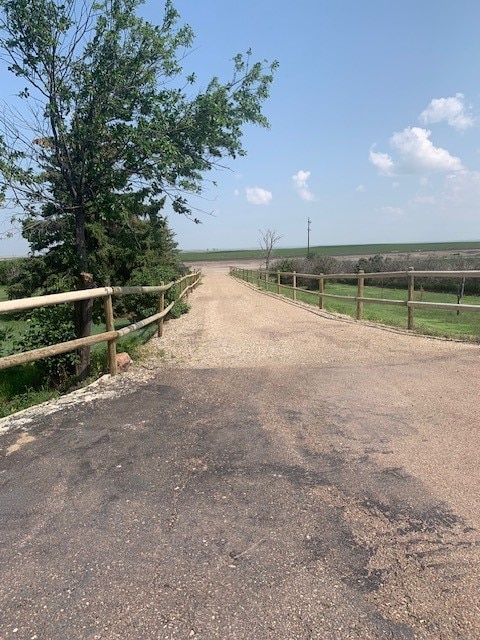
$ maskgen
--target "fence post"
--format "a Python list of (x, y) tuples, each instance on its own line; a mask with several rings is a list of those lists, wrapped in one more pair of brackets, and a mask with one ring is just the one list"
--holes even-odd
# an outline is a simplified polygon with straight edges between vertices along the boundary
[(277, 270), (277, 294), (280, 295), (281, 289), (281, 277), (280, 272), (281, 271)]
[(364, 274), (364, 270), (359, 270), (358, 275), (357, 303), (357, 320), (362, 320), (363, 314), (363, 301), (358, 299), (364, 297), (364, 285), (365, 279)]
[(297, 299), (297, 275), (295, 271), (293, 273), (293, 300), (296, 301)]
[[(158, 306), (158, 312), (160, 313), (164, 311), (165, 292), (163, 291), (162, 291), (159, 297)], [(163, 334), (163, 323), (164, 319), (163, 317), (158, 319), (157, 326), (157, 338), (161, 338)], [(161, 281), (160, 284), (162, 286), (164, 285), (164, 281)]]
[(265, 269), (265, 289), (267, 292), (268, 288), (268, 271), (269, 270)]
[[(114, 322), (113, 307), (112, 296), (110, 295), (105, 298), (104, 303), (105, 323), (107, 332), (115, 330)], [(110, 375), (113, 376), (117, 375), (116, 343), (116, 339), (108, 340), (108, 363)]]
[(258, 270), (257, 271), (257, 287), (260, 288), (261, 278), (261, 273), (260, 269)]
[[(407, 274), (408, 290), (408, 301), (414, 301), (414, 267), (409, 267)], [(408, 323), (407, 326), (410, 331), (414, 328), (414, 306), (407, 306)]]
[(324, 293), (324, 280), (323, 273), (319, 273), (319, 309), (323, 310), (324, 308), (324, 299), (322, 294)]

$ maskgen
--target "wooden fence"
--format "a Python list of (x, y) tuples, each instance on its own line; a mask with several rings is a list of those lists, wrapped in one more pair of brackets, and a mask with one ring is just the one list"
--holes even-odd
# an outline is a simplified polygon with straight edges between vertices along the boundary
[[(480, 311), (480, 305), (414, 301), (415, 277), (456, 279), (471, 278), (480, 278), (480, 270), (448, 271), (415, 271), (412, 267), (406, 271), (365, 273), (362, 269), (357, 273), (331, 274), (305, 274), (294, 272), (288, 272), (240, 269), (232, 267), (230, 271), (231, 275), (255, 284), (260, 287), (263, 283), (266, 288), (273, 283), (276, 288), (277, 295), (281, 293), (281, 288), (291, 290), (293, 294), (293, 299), (296, 300), (298, 291), (318, 296), (318, 307), (324, 309), (324, 299), (332, 299), (356, 302), (356, 318), (360, 321), (363, 317), (363, 304), (376, 304), (407, 307), (407, 329), (414, 329), (414, 308)], [(390, 278), (405, 279), (407, 283), (406, 300), (396, 300), (380, 298), (364, 297), (365, 279), (384, 280)], [(330, 294), (325, 292), (325, 282), (331, 280), (357, 280), (357, 296)], [(314, 291), (305, 289), (297, 286), (299, 277), (318, 281), (318, 290)], [(291, 285), (281, 282), (287, 278), (292, 281)]]
[[(163, 322), (177, 300), (180, 300), (199, 284), (201, 272), (197, 271), (172, 282), (155, 286), (105, 287), (40, 296), (0, 302), (0, 314), (13, 313), (49, 306), (89, 299), (104, 298), (104, 310), (106, 331), (102, 333), (0, 358), (0, 370), (52, 356), (74, 351), (83, 346), (97, 344), (103, 342), (108, 342), (108, 357), (109, 371), (111, 375), (116, 375), (117, 371), (116, 352), (116, 343), (119, 338), (157, 322), (157, 334), (160, 338), (163, 333)], [(153, 294), (158, 293), (158, 313), (117, 330), (114, 326), (113, 303), (112, 296), (123, 295)], [(179, 288), (178, 298), (165, 307), (165, 293), (176, 284)]]

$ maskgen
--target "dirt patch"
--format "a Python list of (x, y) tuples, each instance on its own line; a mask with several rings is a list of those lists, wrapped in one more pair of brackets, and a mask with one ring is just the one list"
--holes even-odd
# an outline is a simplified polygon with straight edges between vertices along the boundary
[(15, 442), (7, 447), (6, 452), (7, 456), (19, 450), (20, 448), (29, 443), (35, 441), (35, 437), (27, 433), (22, 433)]

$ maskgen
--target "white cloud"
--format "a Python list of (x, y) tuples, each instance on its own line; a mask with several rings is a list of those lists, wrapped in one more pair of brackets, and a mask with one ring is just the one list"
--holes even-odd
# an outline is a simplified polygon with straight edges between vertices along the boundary
[(422, 186), (430, 187), (431, 186), (431, 182), (428, 178), (424, 177), (422, 177), (421, 179), (420, 177), (419, 184)]
[(452, 171), (458, 171), (462, 169), (462, 165), (460, 159), (452, 155), (446, 150), (442, 148), (434, 146), (430, 139), (431, 131), (417, 127), (406, 128), (403, 132), (398, 132), (393, 135), (390, 141), (392, 147), (398, 151), (400, 155), (400, 161), (398, 165), (398, 171), (402, 173), (434, 173)]
[(302, 200), (309, 201), (315, 201), (315, 196), (310, 190), (307, 182), (311, 174), (310, 171), (299, 170), (296, 174), (291, 177), (293, 181), (298, 194)]
[(472, 206), (478, 216), (478, 203), (480, 200), (480, 171), (471, 171), (465, 170), (463, 171), (454, 173), (446, 176), (444, 193), (441, 195), (449, 201), (456, 204)]
[(355, 191), (362, 193), (365, 192), (365, 187), (362, 183), (355, 188)]
[(255, 205), (267, 205), (271, 202), (272, 198), (272, 193), (264, 189), (257, 187), (246, 187), (246, 197), (248, 202)]
[(410, 201), (411, 204), (416, 205), (428, 205), (432, 204), (432, 205), (436, 203), (436, 200), (434, 196), (430, 195), (418, 195)]
[(402, 208), (390, 206), (385, 206), (381, 208), (381, 212), (391, 215), (403, 215), (404, 212)]
[(431, 124), (445, 121), (451, 126), (458, 130), (463, 131), (473, 126), (474, 120), (469, 112), (469, 108), (464, 105), (464, 94), (458, 93), (453, 97), (433, 99), (425, 110), (421, 114), (420, 119), (426, 124)]
[(396, 182), (393, 182), (391, 186), (392, 186), (393, 189), (398, 189), (400, 187), (400, 183), (398, 181), (394, 181)]
[(398, 153), (398, 161), (394, 161), (388, 154), (370, 150), (370, 162), (379, 169), (380, 174), (388, 176), (403, 174), (425, 174), (460, 171), (463, 169), (461, 161), (458, 157), (453, 156), (445, 149), (434, 146), (430, 139), (431, 131), (417, 127), (409, 127), (400, 132), (394, 133), (390, 140), (390, 145)]
[(369, 156), (371, 162), (379, 171), (381, 175), (389, 176), (393, 174), (394, 168), (394, 163), (392, 159), (388, 154), (380, 152), (375, 152), (372, 147), (370, 151)]
[(235, 189), (233, 193), (235, 197), (238, 197), (240, 195), (240, 191), (237, 189)]

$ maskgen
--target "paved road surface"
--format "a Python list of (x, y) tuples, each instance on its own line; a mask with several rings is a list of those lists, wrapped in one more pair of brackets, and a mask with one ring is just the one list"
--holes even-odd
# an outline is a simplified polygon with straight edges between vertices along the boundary
[(331, 318), (257, 292), (210, 267), (203, 285), (192, 295), (192, 313), (167, 325), (164, 338), (153, 343), (149, 374), (144, 368), (98, 387), (88, 399), (53, 412), (48, 407), (2, 426), (9, 429), (0, 438), (0, 639), (59, 640), (198, 638), (204, 640), (374, 639), (477, 640), (480, 636), (479, 540), (480, 504), (478, 385), (480, 347), (427, 339)]

